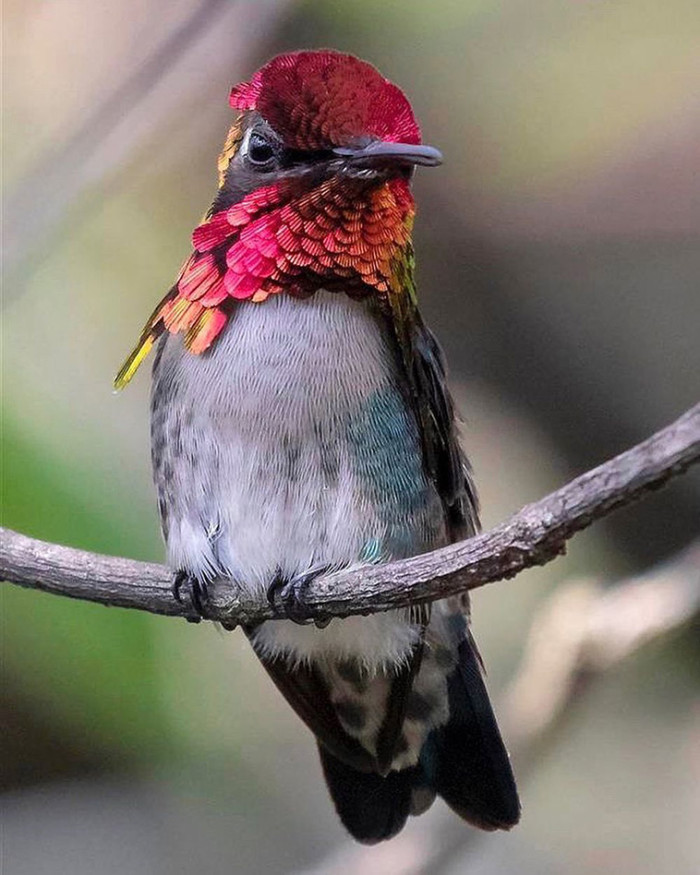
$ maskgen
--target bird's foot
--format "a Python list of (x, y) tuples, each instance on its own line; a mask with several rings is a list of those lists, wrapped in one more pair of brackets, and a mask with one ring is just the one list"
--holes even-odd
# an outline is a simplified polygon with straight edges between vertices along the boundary
[(300, 625), (307, 625), (313, 622), (319, 628), (325, 628), (332, 618), (308, 618), (308, 609), (305, 599), (305, 594), (310, 583), (315, 579), (329, 572), (331, 567), (323, 566), (288, 579), (278, 574), (267, 589), (267, 598), (270, 605), (275, 608), (279, 599), (287, 618)]
[(208, 617), (208, 604), (209, 594), (206, 582), (184, 570), (179, 570), (173, 575), (172, 592), (175, 599), (181, 603), (189, 602), (197, 616), (186, 618), (191, 622), (199, 622), (203, 618)]

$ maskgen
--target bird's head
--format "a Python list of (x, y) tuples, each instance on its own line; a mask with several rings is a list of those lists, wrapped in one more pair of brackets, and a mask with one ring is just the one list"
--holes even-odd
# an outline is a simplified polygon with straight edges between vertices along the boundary
[(383, 77), (373, 66), (350, 55), (328, 50), (297, 52), (276, 57), (255, 74), (251, 81), (232, 88), (230, 104), (243, 114), (233, 129), (220, 161), (221, 185), (225, 190), (230, 181), (234, 199), (259, 187), (280, 180), (297, 179), (306, 189), (335, 176), (347, 181), (362, 180), (381, 184), (393, 177), (409, 178), (413, 165), (420, 164), (432, 166), (441, 162), (438, 150), (421, 145), (420, 131), (409, 102), (401, 90)]
[(388, 295), (406, 273), (414, 211), (410, 180), (415, 165), (439, 165), (442, 156), (436, 149), (421, 144), (420, 130), (405, 94), (369, 64), (350, 55), (328, 50), (281, 54), (267, 63), (250, 80), (232, 88), (230, 102), (239, 115), (230, 131), (219, 160), (219, 188), (210, 212), (193, 233), (194, 250), (173, 288), (146, 326), (136, 358), (126, 364), (117, 382), (125, 383), (161, 331), (184, 332), (186, 346), (196, 354), (207, 349), (226, 323), (237, 299), (260, 303), (275, 293), (309, 295), (321, 288), (342, 291), (353, 296)]

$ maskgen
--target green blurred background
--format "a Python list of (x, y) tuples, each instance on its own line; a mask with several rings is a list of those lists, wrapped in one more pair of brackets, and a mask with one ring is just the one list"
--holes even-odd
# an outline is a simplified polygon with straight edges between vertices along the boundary
[[(408, 91), (427, 140), (444, 150), (445, 166), (417, 176), (419, 283), (424, 312), (446, 347), (488, 525), (665, 424), (698, 399), (700, 380), (700, 182), (700, 4), (695, 0), (434, 0), (426, 2), (191, 2), (71, 0), (50, 3), (6, 0), (4, 7), (3, 148), (4, 222), (2, 523), (36, 537), (151, 561), (163, 558), (150, 479), (146, 372), (124, 394), (112, 395), (111, 378), (189, 250), (189, 235), (215, 191), (215, 159), (230, 121), (227, 90), (276, 51), (331, 45), (367, 58)], [(240, 635), (117, 609), (109, 609), (4, 586), (2, 594), (4, 875), (108, 873), (275, 873), (303, 871), (346, 842), (326, 795), (311, 738), (274, 690)], [(597, 684), (522, 782), (524, 821), (511, 835), (470, 834), (438, 871), (454, 873), (696, 873), (700, 862), (700, 648), (697, 624), (648, 649)], [(475, 625), (496, 699), (517, 665), (533, 613), (556, 584), (578, 574), (613, 580), (673, 554), (700, 532), (700, 476), (693, 474), (575, 539), (566, 559), (474, 595)], [(389, 845), (364, 860), (363, 873), (419, 871)]]

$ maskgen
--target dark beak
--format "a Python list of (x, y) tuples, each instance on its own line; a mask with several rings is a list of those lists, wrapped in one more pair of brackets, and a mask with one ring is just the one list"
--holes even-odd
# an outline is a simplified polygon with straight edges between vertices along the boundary
[(335, 155), (346, 159), (353, 163), (360, 163), (369, 165), (391, 163), (396, 162), (409, 165), (434, 166), (441, 165), (443, 158), (441, 152), (432, 146), (380, 141), (374, 141), (365, 146), (356, 148), (348, 147), (339, 147), (332, 150)]

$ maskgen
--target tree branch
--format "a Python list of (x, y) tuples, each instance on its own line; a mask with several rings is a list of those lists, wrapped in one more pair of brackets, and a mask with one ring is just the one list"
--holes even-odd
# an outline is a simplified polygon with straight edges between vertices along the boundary
[[(524, 507), (510, 519), (482, 535), (428, 553), (391, 563), (353, 568), (313, 580), (305, 594), (306, 617), (313, 619), (371, 613), (423, 601), (432, 601), (505, 578), (511, 578), (525, 568), (546, 563), (564, 552), (566, 541), (595, 520), (657, 488), (700, 460), (700, 403), (670, 425), (629, 450), (581, 476), (537, 502)], [(163, 566), (114, 557), (109, 557), (35, 540), (6, 529), (0, 529), (0, 578), (19, 585), (104, 604), (196, 619), (191, 607), (178, 603), (171, 594), (171, 573)], [(262, 597), (257, 601), (240, 594), (229, 580), (212, 584), (210, 618), (229, 626), (285, 616), (283, 610), (268, 605)]]

